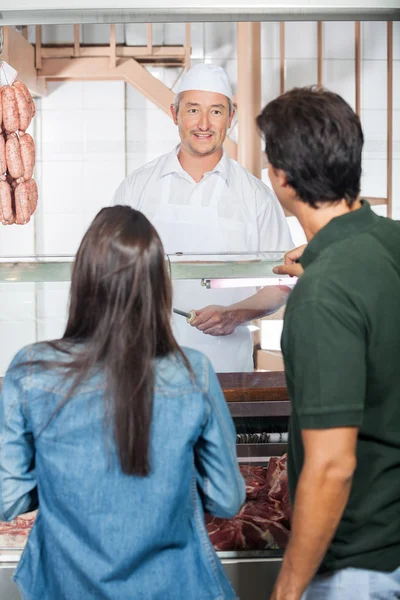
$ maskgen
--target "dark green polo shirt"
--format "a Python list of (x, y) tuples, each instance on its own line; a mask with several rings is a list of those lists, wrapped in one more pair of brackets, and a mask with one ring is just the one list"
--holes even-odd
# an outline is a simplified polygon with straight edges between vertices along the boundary
[(303, 462), (302, 429), (322, 429), (349, 426), (359, 426), (356, 468), (349, 501), (337, 531), (321, 567), (321, 571), (330, 571), (348, 567), (392, 571), (400, 566), (400, 222), (378, 217), (364, 200), (361, 208), (332, 220), (308, 244), (301, 261), (305, 271), (290, 296), (285, 315), (282, 343), (288, 388), (292, 404), (292, 413), (289, 438), (289, 482), (293, 501)]

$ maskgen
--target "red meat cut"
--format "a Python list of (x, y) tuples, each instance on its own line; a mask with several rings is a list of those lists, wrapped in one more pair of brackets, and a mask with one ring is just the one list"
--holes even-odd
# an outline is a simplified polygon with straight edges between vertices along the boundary
[(232, 519), (220, 519), (209, 515), (205, 516), (207, 530), (211, 541), (217, 551), (246, 550), (284, 549), (288, 542), (290, 526), (290, 508), (286, 461), (286, 455), (280, 458), (271, 458), (266, 469), (262, 466), (244, 465), (239, 467), (246, 483), (246, 501), (237, 515)]

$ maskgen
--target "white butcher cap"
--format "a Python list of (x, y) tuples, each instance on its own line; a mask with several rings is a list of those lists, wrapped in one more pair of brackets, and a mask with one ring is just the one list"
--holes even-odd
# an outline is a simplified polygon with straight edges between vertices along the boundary
[(232, 101), (233, 99), (232, 89), (225, 70), (221, 67), (210, 64), (197, 64), (187, 71), (183, 77), (177, 92), (179, 94), (185, 91), (196, 90), (219, 93), (227, 97)]

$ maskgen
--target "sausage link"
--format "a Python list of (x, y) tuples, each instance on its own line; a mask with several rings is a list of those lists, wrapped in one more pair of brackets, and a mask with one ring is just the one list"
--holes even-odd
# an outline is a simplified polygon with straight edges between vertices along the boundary
[(8, 133), (13, 133), (17, 131), (19, 127), (19, 118), (18, 107), (17, 102), (15, 96), (15, 92), (12, 86), (3, 86), (2, 91), (2, 100), (3, 118), (4, 130)]
[(25, 134), (24, 136), (20, 137), (19, 141), (21, 156), (23, 164), (24, 170), (23, 174), (23, 178), (26, 182), (32, 178), (35, 161), (35, 148), (34, 141), (30, 134)]
[(15, 220), (16, 224), (22, 225), (28, 223), (30, 219), (31, 212), (30, 207), (30, 201), (29, 197), (30, 187), (26, 182), (22, 182), (17, 185), (14, 192), (15, 212)]
[(6, 145), (4, 137), (1, 132), (0, 134), (0, 178), (4, 178), (7, 169), (6, 156)]
[(16, 180), (12, 178), (10, 174), (8, 173), (7, 172), (6, 179), (12, 190), (16, 189), (15, 188), (18, 184)]
[(24, 167), (22, 159), (20, 146), (20, 142), (16, 134), (11, 134), (13, 135), (8, 136), (6, 144), (6, 159), (7, 167), (8, 171), (13, 178), (17, 180), (24, 176)]
[(14, 223), (14, 219), (12, 207), (12, 194), (11, 189), (9, 185), (6, 181), (0, 181), (0, 222), (4, 225), (6, 225)]
[(31, 109), (31, 117), (32, 119), (35, 115), (36, 109), (35, 104), (31, 95), (28, 89), (24, 83), (20, 81), (15, 81), (12, 85), (20, 89), (23, 93)]
[(30, 179), (27, 183), (29, 184), (30, 188), (29, 198), (30, 200), (30, 208), (31, 214), (32, 216), (37, 207), (38, 201), (38, 190), (36, 182), (34, 179)]
[(24, 94), (19, 87), (14, 88), (14, 92), (17, 104), (19, 117), (19, 130), (24, 133), (29, 126), (31, 122), (32, 118), (32, 112), (31, 107), (26, 98)]

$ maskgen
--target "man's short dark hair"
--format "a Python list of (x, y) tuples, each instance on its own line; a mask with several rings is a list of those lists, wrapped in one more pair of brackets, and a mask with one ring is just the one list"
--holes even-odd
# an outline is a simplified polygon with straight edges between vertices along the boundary
[(361, 162), (363, 142), (363, 134), (359, 118), (348, 104), (339, 95), (324, 89), (315, 87), (293, 88), (269, 103), (257, 118), (257, 125), (265, 140), (265, 151), (269, 162), (274, 168), (283, 170), (286, 175), (288, 183), (292, 186), (301, 200), (316, 208), (320, 202), (335, 202), (344, 199), (350, 207), (360, 194)]

